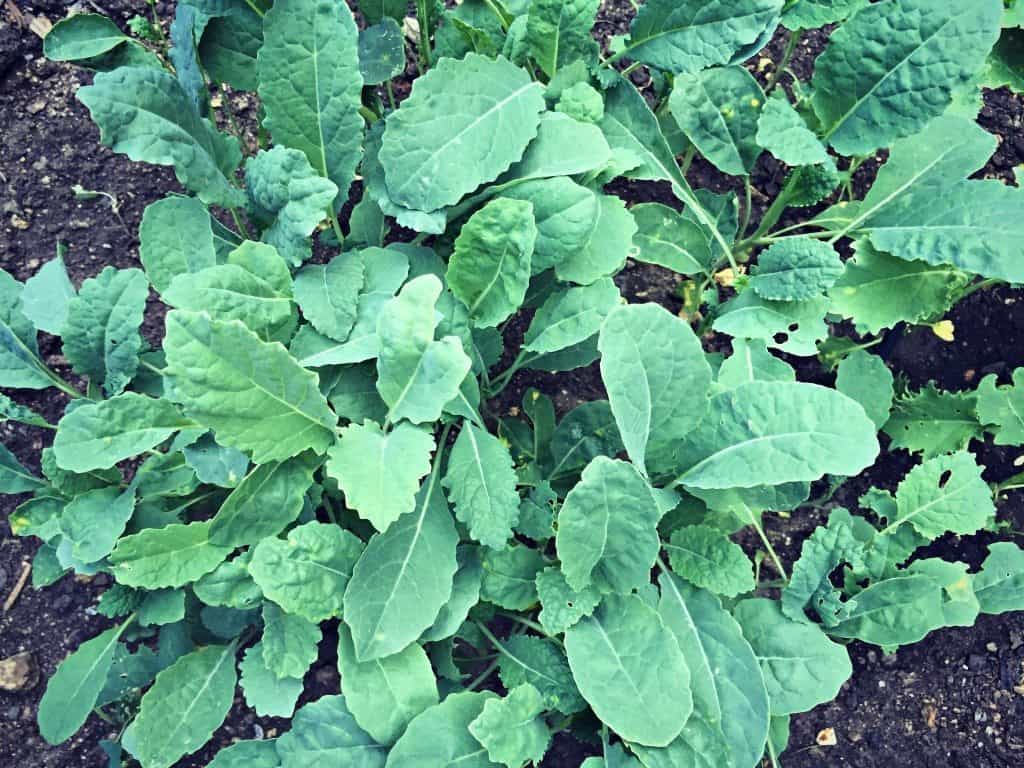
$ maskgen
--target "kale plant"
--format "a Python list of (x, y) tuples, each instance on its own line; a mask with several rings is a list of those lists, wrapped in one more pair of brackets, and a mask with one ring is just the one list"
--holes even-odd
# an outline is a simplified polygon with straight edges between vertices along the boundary
[[(257, 714), (294, 718), (278, 739), (241, 741), (221, 751), (210, 766), (403, 768), (540, 764), (554, 735), (565, 730), (602, 751), (585, 766), (754, 766), (786, 750), (789, 716), (833, 699), (852, 671), (846, 644), (856, 639), (894, 650), (944, 626), (970, 626), (979, 614), (1024, 609), (1024, 550), (996, 542), (981, 570), (915, 553), (941, 536), (995, 528), (993, 490), (967, 444), (987, 432), (1001, 445), (1024, 445), (1024, 372), (1003, 384), (988, 376), (975, 392), (909, 391), (870, 350), (903, 327), (925, 324), (948, 336), (947, 310), (972, 291), (1024, 280), (1024, 191), (998, 181), (973, 179), (997, 144), (977, 123), (982, 86), (1021, 77), (1005, 44), (1023, 18), (1000, 0), (647, 0), (626, 35), (600, 47), (591, 33), (599, 0), (467, 0), (451, 9), (429, 0), (360, 2), (363, 29), (340, 0), (181, 0), (169, 31), (132, 38), (100, 15), (70, 16), (45, 38), (46, 55), (97, 71), (79, 94), (109, 147), (137, 161), (170, 166), (189, 195), (171, 195), (148, 206), (139, 231), (142, 270), (107, 267), (75, 289), (59, 256), (23, 284), (0, 272), (0, 386), (62, 391), (69, 404), (56, 426), (4, 395), (3, 417), (56, 432), (37, 476), (0, 451), (0, 491), (29, 495), (10, 520), (16, 534), (41, 538), (33, 580), (41, 588), (70, 571), (114, 577), (98, 608), (117, 622), (64, 660), (38, 710), (42, 735), (53, 744), (70, 738), (95, 709), (124, 727), (117, 745), (145, 768), (167, 768), (203, 746), (225, 719), (238, 686)], [(825, 505), (838, 486), (876, 461), (879, 432), (920, 459), (894, 491), (870, 489), (854, 511), (835, 506), (788, 569), (765, 533), (762, 515)], [(598, 361), (608, 399), (585, 402), (558, 417), (552, 399), (532, 388), (512, 410), (495, 400), (520, 370), (568, 372)], [(684, 312), (624, 301), (613, 279), (630, 258), (678, 272)], [(326, 624), (336, 641), (341, 690), (295, 709)], [(790, 168), (783, 190), (753, 227), (751, 170), (765, 151)], [(803, 30), (838, 23), (809, 83), (783, 77)], [(616, 178), (666, 183), (680, 205), (626, 204), (604, 187)], [(242, 90), (259, 94), (259, 147), (242, 148), (228, 96)], [(787, 51), (765, 86), (744, 66), (782, 26), (790, 30)], [(686, 172), (697, 155), (736, 181), (741, 194), (694, 189)], [(139, 333), (151, 289), (170, 308), (161, 347), (151, 348)], [(38, 355), (38, 332), (59, 335), (76, 378), (62, 379)], [(834, 388), (797, 381), (792, 361), (817, 356), (836, 372)], [(889, 151), (864, 199), (855, 198), (854, 172), (882, 149)], [(398, 106), (392, 80), (405, 70), (407, 45), (421, 74)], [(745, 528), (761, 540), (755, 559), (729, 537)], [(643, 93), (625, 76), (642, 66), (652, 75)], [(704, 350), (710, 338), (732, 339), (729, 356)]]

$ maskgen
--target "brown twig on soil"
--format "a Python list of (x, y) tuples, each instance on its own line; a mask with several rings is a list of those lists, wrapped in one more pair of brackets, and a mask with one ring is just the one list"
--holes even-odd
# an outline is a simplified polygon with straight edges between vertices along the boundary
[(11, 20), (19, 26), (23, 28), (29, 25), (29, 21), (25, 14), (21, 10), (14, 0), (6, 0), (6, 7)]
[(31, 563), (28, 561), (23, 561), (22, 565), (22, 569), (18, 579), (10, 593), (4, 602), (3, 607), (3, 612), (8, 612), (13, 606), (23, 590), (31, 571)]

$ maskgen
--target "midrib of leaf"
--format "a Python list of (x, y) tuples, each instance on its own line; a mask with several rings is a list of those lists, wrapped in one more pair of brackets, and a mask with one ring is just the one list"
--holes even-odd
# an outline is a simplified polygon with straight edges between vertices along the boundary
[(0, 474), (8, 474), (28, 480), (29, 480), (38, 485), (46, 485), (41, 479), (30, 474), (19, 464), (14, 467), (12, 467), (6, 464), (0, 464)]
[(474, 314), (480, 305), (493, 289), (502, 275), (502, 270), (505, 261), (512, 246), (506, 241), (499, 258), (492, 277), (476, 300), (469, 308), (470, 315)]
[(96, 656), (93, 662), (88, 668), (86, 674), (80, 677), (78, 683), (74, 688), (72, 693), (66, 697), (67, 702), (73, 701), (80, 693), (87, 680), (89, 680), (98, 668), (112, 647), (117, 643), (125, 628), (127, 627), (131, 620), (131, 618), (122, 623), (116, 632), (112, 633), (110, 640), (103, 648), (101, 652)]
[(940, 503), (954, 499), (966, 490), (970, 490), (970, 478), (950, 492), (939, 496), (926, 503), (914, 508), (905, 515), (900, 517), (880, 532), (879, 535), (885, 535), (900, 525), (917, 517)]
[[(807, 430), (805, 431), (780, 433), (752, 438), (733, 444), (710, 455), (687, 470), (673, 481), (672, 485), (685, 483), (685, 477), (709, 463), (733, 452), (755, 444), (799, 437), (821, 436), (834, 438), (842, 436), (837, 433), (830, 433), (819, 430)], [(755, 487), (738, 485), (735, 487)]]
[(701, 78), (699, 85), (701, 93), (707, 101), (712, 107), (716, 122), (721, 132), (729, 138), (729, 147), (733, 152), (740, 168), (745, 170), (743, 160), (738, 147), (736, 141), (725, 120), (721, 108), (718, 108), (711, 96), (707, 90), (705, 82)]
[[(898, 609), (914, 601), (905, 601), (896, 603), (887, 603), (859, 612), (854, 611), (843, 623), (854, 621), (878, 613), (888, 610)], [(880, 587), (881, 584), (890, 583), (896, 581), (920, 581), (920, 577), (916, 575), (897, 577), (873, 584), (858, 594), (862, 595), (871, 590)], [(941, 592), (941, 587), (936, 586)]]
[(532, 81), (522, 86), (503, 99), (494, 103), (490, 108), (479, 115), (456, 134), (432, 152), (413, 170), (409, 171), (404, 183), (395, 190), (391, 197), (396, 198), (403, 194), (409, 183), (418, 178), (421, 171), (438, 156), (448, 149), (451, 145), (460, 143), (462, 136), (482, 122), (495, 112), (522, 94), (535, 87), (536, 83)]
[(323, 110), (321, 101), (318, 57), (319, 53), (318, 25), (319, 19), (319, 9), (314, 8), (311, 26), (312, 42), (311, 59), (313, 70), (314, 91), (316, 115), (316, 123), (318, 135), (318, 147), (321, 161), (320, 176), (329, 177), (328, 171), (323, 124)]
[(639, 702), (649, 719), (653, 721), (657, 719), (656, 713), (652, 712), (645, 698), (633, 678), (623, 665), (621, 657), (617, 649), (601, 623), (596, 617), (587, 617), (596, 627), (602, 639), (615, 659), (616, 665), (628, 682), (630, 687), (635, 695), (635, 701)]
[(626, 50), (629, 51), (663, 37), (704, 27), (717, 25), (721, 26), (730, 21), (755, 17), (763, 11), (752, 11), (746, 14), (731, 16), (725, 19), (718, 18), (702, 22), (696, 21), (696, 15), (680, 26), (674, 27), (667, 27), (636, 42), (631, 42)]
[(691, 635), (699, 650), (705, 673), (708, 679), (712, 681), (712, 686), (703, 692), (713, 700), (716, 711), (709, 713), (712, 723), (720, 723), (723, 716), (716, 677), (713, 672), (713, 666), (705, 648), (702, 636), (683, 597), (679, 592), (674, 580), (671, 576), (666, 575), (664, 579), (658, 580), (663, 584), (662, 595), (665, 596), (665, 586), (669, 586), (671, 598), (678, 603), (679, 609), (690, 631)]
[(677, 550), (695, 557), (711, 566), (716, 566), (717, 562), (698, 551), (678, 544), (664, 543), (663, 545), (666, 550)]

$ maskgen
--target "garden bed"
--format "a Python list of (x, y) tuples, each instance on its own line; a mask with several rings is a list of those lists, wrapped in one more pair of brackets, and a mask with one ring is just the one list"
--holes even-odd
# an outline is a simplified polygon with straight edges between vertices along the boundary
[[(76, 285), (108, 264), (126, 268), (138, 265), (137, 231), (144, 207), (169, 192), (181, 190), (170, 170), (132, 162), (100, 145), (97, 130), (74, 95), (91, 78), (81, 70), (42, 59), (40, 40), (11, 10), (56, 21), (67, 12), (63, 3), (9, 2), (0, 14), (0, 124), (5, 128), (0, 149), (0, 266), (24, 281), (52, 256), (58, 240), (68, 246), (65, 262)], [(940, 630), (890, 656), (859, 642), (850, 647), (855, 674), (833, 702), (793, 718), (786, 768), (827, 765), (917, 767), (940, 765), (986, 768), (1024, 763), (1024, 615), (981, 616), (974, 628)], [(46, 681), (66, 654), (110, 624), (93, 610), (98, 596), (112, 581), (101, 574), (91, 579), (67, 577), (46, 590), (24, 589), (10, 610), (0, 614), (0, 659), (27, 650), (37, 664), (43, 680), (24, 692), (0, 692), (0, 765), (104, 766), (97, 742), (117, 731), (94, 716), (74, 738), (59, 747), (48, 746), (38, 735), (35, 711)], [(889, 367), (917, 388), (932, 380), (949, 391), (971, 387), (991, 372), (1005, 379), (1024, 362), (1024, 293), (1006, 287), (974, 293), (951, 312), (956, 341), (945, 342), (925, 327), (897, 336), (881, 352)], [(905, 452), (883, 452), (873, 467), (846, 485), (826, 509), (804, 507), (786, 516), (766, 514), (767, 533), (787, 566), (797, 558), (802, 541), (825, 520), (831, 506), (857, 507), (856, 500), (871, 485), (893, 490), (913, 463)], [(499, 414), (518, 407), (527, 388), (535, 387), (552, 397), (560, 416), (577, 404), (605, 396), (597, 363), (568, 374), (518, 373), (493, 406)], [(1002, 90), (986, 92), (981, 123), (1000, 138), (1000, 148), (980, 177), (1013, 179), (1012, 169), (1024, 161), (1024, 99)], [(675, 291), (679, 276), (662, 268), (630, 262), (615, 281), (629, 302), (654, 301), (677, 313), (683, 305)], [(220, 745), (286, 729), (287, 721), (256, 717), (238, 696), (230, 715), (209, 746), (178, 763), (181, 767), (204, 766)], [(327, 631), (319, 659), (308, 674), (301, 704), (337, 691), (336, 634)], [(0, 598), (10, 592), (35, 548), (34, 541), (13, 537), (4, 524), (0, 544)], [(38, 452), (52, 436), (45, 431), (8, 422), (0, 426), (0, 438), (30, 470), (39, 471)], [(979, 566), (994, 535), (984, 533), (963, 540), (949, 535), (930, 546), (927, 552)], [(1020, 449), (994, 446), (989, 442), (972, 446), (992, 483), (1017, 473)], [(676, 206), (667, 184), (616, 182), (609, 189), (629, 203), (655, 201)], [(785, 177), (780, 166), (766, 153), (751, 177), (764, 202), (775, 198)], [(568, 738), (557, 738), (543, 765), (572, 768), (595, 751)], [(605, 2), (596, 29), (602, 35), (624, 32), (633, 13), (629, 2)], [(1007, 523), (1006, 540), (1024, 528), (1024, 492), (1012, 491), (1001, 500), (998, 520)], [(808, 77), (826, 38), (815, 33), (800, 46), (791, 66), (802, 77)], [(56, 423), (65, 405), (46, 392), (17, 398)], [(699, 160), (688, 176), (695, 187), (728, 188), (730, 180)], [(815, 358), (789, 358), (803, 381), (830, 383)], [(146, 10), (144, 3), (102, 2), (102, 9), (119, 23)], [(142, 333), (155, 344), (162, 333), (163, 310), (152, 299)], [(69, 374), (56, 339), (44, 336), (40, 351), (58, 373)], [(252, 124), (255, 108), (252, 95), (238, 95), (235, 112)], [(786, 38), (781, 32), (759, 56), (779, 60)], [(116, 209), (104, 195), (76, 196), (73, 186), (115, 195)], [(856, 181), (863, 190), (878, 164), (867, 163)], [(818, 746), (824, 729), (834, 729), (835, 745)], [(4, 519), (15, 506), (13, 498), (1, 497)], [(168, 19), (172, 6), (159, 3), (160, 18)], [(754, 552), (758, 543), (753, 533), (744, 543)], [(755, 221), (767, 205), (761, 201), (754, 209)]]

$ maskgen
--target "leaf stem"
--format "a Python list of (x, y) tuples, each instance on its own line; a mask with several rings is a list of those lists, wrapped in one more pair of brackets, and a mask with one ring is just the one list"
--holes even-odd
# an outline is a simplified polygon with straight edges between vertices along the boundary
[(474, 690), (488, 679), (498, 667), (500, 663), (500, 653), (497, 658), (496, 658), (467, 686), (465, 690), (470, 691)]
[(419, 29), (418, 49), (420, 65), (420, 74), (425, 73), (431, 66), (430, 36), (428, 4), (429, 0), (416, 0), (416, 12)]
[(757, 516), (749, 506), (744, 503), (742, 506), (750, 520), (751, 525), (755, 528), (770, 558), (775, 569), (785, 582), (788, 583), (789, 579), (787, 572), (774, 548), (766, 534), (763, 525), (758, 521)]
[(229, 211), (232, 217), (234, 223), (240, 234), (247, 240), (251, 240), (251, 235), (247, 227), (238, 212), (237, 208), (230, 206)]
[(338, 242), (339, 251), (343, 249), (345, 238), (339, 222), (338, 218), (329, 207), (327, 210), (327, 217), (330, 222)]
[(790, 33), (788, 42), (781, 60), (773, 72), (765, 88), (765, 92), (766, 96), (770, 96), (779, 83), (782, 76), (786, 72), (788, 65), (794, 54), (802, 36), (802, 30), (795, 30)]
[(265, 11), (261, 8), (252, 0), (245, 0), (245, 2), (253, 12), (257, 14), (262, 19), (265, 15)]

